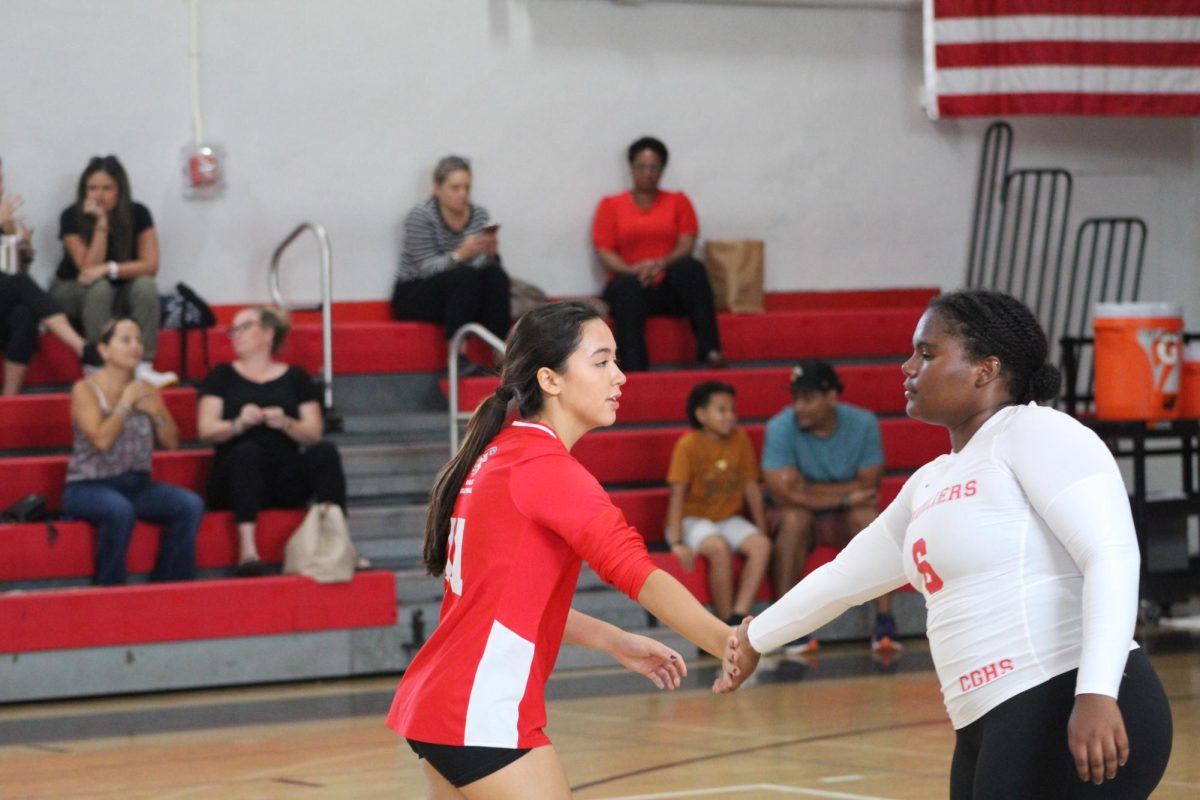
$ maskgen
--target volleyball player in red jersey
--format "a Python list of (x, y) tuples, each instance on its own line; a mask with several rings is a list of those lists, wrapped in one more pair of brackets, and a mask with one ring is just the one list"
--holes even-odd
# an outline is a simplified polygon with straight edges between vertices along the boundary
[(617, 660), (663, 687), (675, 688), (687, 670), (678, 654), (653, 640), (628, 633), (570, 608), (582, 562), (705, 651), (722, 658), (723, 672), (713, 689), (729, 690), (738, 671), (738, 643), (724, 623), (707, 612), (681, 584), (651, 563), (639, 532), (628, 524), (594, 477), (569, 454), (572, 447), (588, 430), (614, 424), (625, 377), (617, 365), (614, 336), (593, 307), (575, 301), (543, 306), (525, 314), (510, 337), (500, 387), (475, 410), (461, 449), (439, 474), (432, 493), (425, 535), (425, 563), (432, 574), (445, 577), (445, 593), (438, 628), (416, 655), (401, 681), (387, 720), (421, 758), (430, 798), (550, 800), (570, 797), (570, 788), (545, 731), (544, 684), (554, 666), (562, 640), (611, 653)]

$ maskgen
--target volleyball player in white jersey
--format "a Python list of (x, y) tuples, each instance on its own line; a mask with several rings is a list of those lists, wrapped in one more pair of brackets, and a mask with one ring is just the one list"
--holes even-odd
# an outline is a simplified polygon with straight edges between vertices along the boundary
[(1165, 771), (1171, 745), (1171, 715), (1162, 687), (1144, 654), (1132, 640), (1138, 600), (1139, 552), (1124, 485), (1111, 454), (1094, 433), (1068, 415), (1037, 405), (1056, 396), (1061, 377), (1047, 361), (1047, 339), (1029, 309), (1011, 297), (993, 292), (965, 291), (935, 297), (915, 329), (913, 355), (902, 365), (909, 416), (949, 428), (953, 451), (924, 466), (909, 479), (895, 501), (831, 563), (817, 570), (738, 633), (744, 645), (762, 653), (806, 634), (855, 605), (911, 582), (926, 598), (930, 649), (957, 740), (949, 783), (951, 800), (1110, 798), (1147, 798)]

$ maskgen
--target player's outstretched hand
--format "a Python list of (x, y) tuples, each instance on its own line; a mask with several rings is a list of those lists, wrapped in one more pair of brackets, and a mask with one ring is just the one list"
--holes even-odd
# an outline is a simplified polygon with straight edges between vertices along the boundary
[(1116, 777), (1118, 767), (1126, 765), (1129, 755), (1129, 742), (1121, 713), (1115, 699), (1104, 695), (1084, 693), (1077, 696), (1068, 724), (1068, 743), (1080, 779), (1099, 785), (1106, 779), (1110, 780)]
[(761, 655), (749, 644), (748, 627), (752, 617), (747, 616), (729, 638), (722, 660), (723, 673), (714, 683), (713, 688), (714, 693), (728, 693), (736, 690), (756, 670)]
[(610, 653), (621, 665), (633, 672), (644, 675), (660, 689), (676, 690), (687, 673), (686, 666), (680, 654), (655, 639), (636, 634), (624, 632), (622, 636), (618, 637)]

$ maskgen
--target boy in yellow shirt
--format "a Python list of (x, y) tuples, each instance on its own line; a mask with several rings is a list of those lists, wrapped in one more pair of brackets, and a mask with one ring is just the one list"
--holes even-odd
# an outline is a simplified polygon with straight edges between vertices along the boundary
[[(670, 488), (666, 536), (671, 549), (686, 571), (692, 571), (696, 554), (706, 557), (709, 564), (709, 588), (715, 615), (736, 626), (749, 612), (768, 567), (772, 544), (766, 534), (763, 497), (759, 488), (759, 465), (748, 436), (736, 427), (735, 388), (725, 383), (710, 381), (695, 385), (687, 400), (687, 415), (693, 430), (680, 438), (674, 448), (667, 478)], [(746, 559), (735, 591), (732, 558), (736, 552)], [(742, 515), (744, 505), (753, 521)]]

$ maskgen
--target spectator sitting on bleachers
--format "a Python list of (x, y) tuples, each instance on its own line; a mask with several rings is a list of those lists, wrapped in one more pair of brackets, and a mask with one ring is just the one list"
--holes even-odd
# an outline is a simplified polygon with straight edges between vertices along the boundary
[[(681, 437), (674, 446), (668, 474), (670, 492), (666, 536), (673, 552), (687, 572), (692, 570), (696, 554), (706, 557), (709, 567), (709, 590), (716, 616), (735, 626), (748, 614), (768, 568), (772, 544), (767, 536), (763, 497), (758, 484), (759, 470), (756, 456), (747, 433), (736, 427), (735, 388), (725, 383), (709, 381), (694, 386), (687, 401), (687, 416), (694, 430)], [(735, 551), (746, 558), (735, 592), (732, 557)], [(740, 515), (745, 505), (754, 522)]]
[(88, 365), (101, 366), (98, 354), (71, 326), (66, 316), (50, 296), (26, 274), (35, 256), (31, 242), (32, 228), (25, 226), (16, 214), (22, 204), (20, 196), (6, 194), (3, 165), (0, 161), (0, 235), (17, 236), (18, 272), (0, 275), (0, 346), (4, 351), (3, 385), (0, 394), (11, 397), (20, 391), (28, 364), (38, 345), (38, 325), (43, 325)]
[(698, 361), (711, 367), (724, 367), (712, 292), (704, 266), (692, 255), (699, 229), (695, 211), (685, 193), (659, 190), (659, 183), (668, 159), (667, 147), (658, 139), (646, 137), (634, 141), (627, 153), (634, 189), (601, 199), (593, 219), (593, 244), (610, 277), (603, 296), (610, 306), (623, 369), (627, 372), (648, 370), (649, 361), (645, 336), (646, 317), (656, 315), (687, 316), (697, 343)]
[(303, 508), (315, 494), (316, 501), (334, 503), (346, 511), (347, 487), (340, 455), (334, 444), (321, 440), (324, 432), (319, 388), (303, 369), (272, 358), (284, 342), (290, 326), (285, 313), (273, 308), (245, 308), (237, 313), (229, 330), (235, 355), (235, 361), (215, 366), (199, 389), (197, 429), (201, 440), (217, 446), (207, 492), (211, 508), (233, 509), (238, 530), (239, 554), (235, 575), (247, 577), (265, 574), (256, 543), (256, 520), (261, 507)]
[(173, 372), (156, 372), (152, 365), (156, 351), (160, 309), (158, 289), (154, 279), (159, 269), (159, 247), (154, 224), (149, 209), (133, 200), (127, 174), (117, 157), (92, 157), (79, 179), (76, 201), (61, 213), (59, 235), (64, 247), (64, 254), (50, 288), (50, 294), (89, 341), (95, 342), (101, 329), (116, 315), (127, 315), (138, 322), (145, 342), (144, 360), (137, 368), (137, 378), (161, 388), (178, 381)]
[[(790, 386), (794, 402), (772, 418), (765, 428), (762, 468), (773, 507), (775, 533), (775, 592), (780, 597), (803, 577), (806, 560), (814, 544), (840, 548), (878, 516), (878, 489), (884, 473), (884, 457), (878, 419), (869, 411), (838, 401), (843, 387), (833, 367), (824, 361), (811, 360), (800, 362), (793, 370)], [(884, 595), (875, 600), (876, 616), (871, 642), (873, 651), (900, 649), (890, 608), (890, 595)], [(812, 652), (818, 645), (807, 637), (788, 647), (791, 652)]]
[[(409, 211), (405, 220), (401, 260), (391, 302), (393, 316), (399, 320), (443, 323), (447, 341), (463, 324), (479, 322), (502, 341), (506, 338), (511, 323), (510, 280), (501, 263), (497, 230), (485, 208), (470, 203), (471, 169), (467, 159), (451, 155), (441, 159), (434, 170), (432, 196)], [(460, 359), (461, 369), (474, 373), (479, 369)]]
[(178, 429), (156, 388), (134, 376), (143, 354), (140, 328), (134, 319), (120, 317), (109, 322), (99, 333), (98, 349), (105, 366), (72, 387), (71, 410), (74, 438), (61, 508), (65, 514), (92, 522), (97, 526), (96, 570), (93, 582), (99, 585), (122, 585), (126, 579), (125, 557), (137, 519), (163, 524), (162, 541), (150, 581), (186, 580), (194, 577), (196, 536), (205, 511), (202, 499), (190, 490), (151, 480), (152, 457), (155, 441), (167, 450), (178, 447)]

